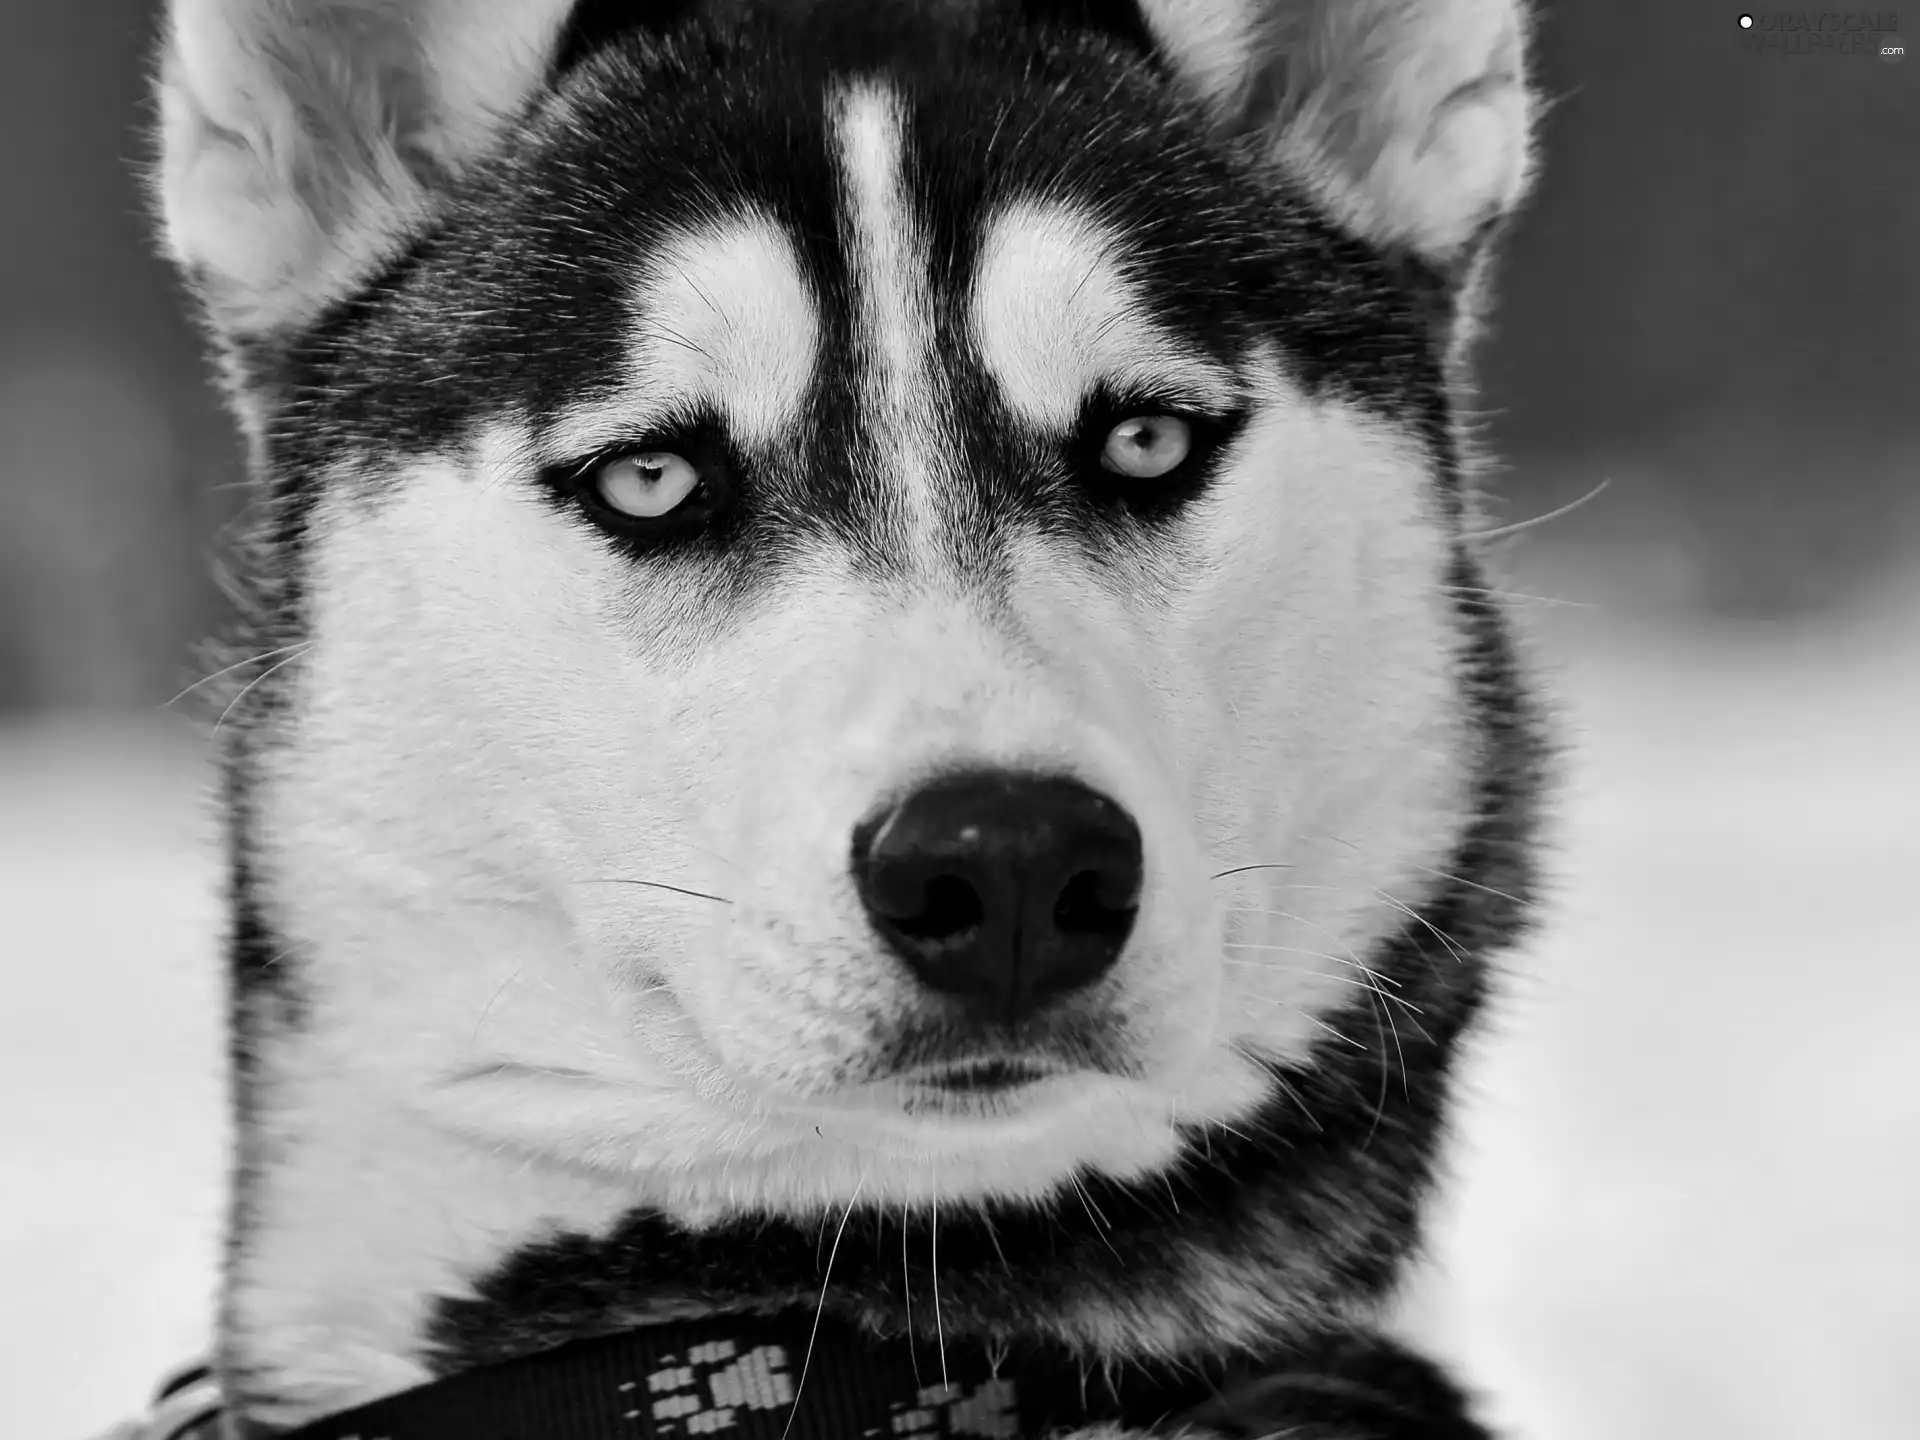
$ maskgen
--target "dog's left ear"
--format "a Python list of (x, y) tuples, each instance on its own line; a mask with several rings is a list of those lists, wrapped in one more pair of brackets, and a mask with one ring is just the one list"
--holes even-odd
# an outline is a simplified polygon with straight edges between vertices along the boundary
[(1255, 136), (1274, 161), (1306, 187), (1349, 229), (1379, 244), (1408, 248), (1443, 269), (1467, 257), (1488, 227), (1519, 204), (1530, 178), (1535, 101), (1525, 74), (1525, 0), (1137, 0), (1157, 47), (1183, 81), (1233, 127)]
[(490, 147), (542, 84), (573, 0), (171, 0), (161, 75), (162, 152), (157, 185), (167, 244), (198, 287), (216, 324), (233, 334), (262, 333), (310, 319), (400, 245), (431, 214), (437, 190)]

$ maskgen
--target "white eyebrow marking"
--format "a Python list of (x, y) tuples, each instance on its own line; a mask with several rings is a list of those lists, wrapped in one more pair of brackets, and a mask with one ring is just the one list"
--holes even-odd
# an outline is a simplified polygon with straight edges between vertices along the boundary
[(550, 446), (576, 454), (622, 439), (700, 405), (712, 406), (744, 442), (770, 445), (791, 432), (800, 419), (815, 368), (822, 329), (816, 300), (803, 276), (793, 244), (781, 227), (764, 215), (747, 212), (673, 235), (647, 260), (633, 291), (627, 384), (623, 393), (574, 408), (546, 437)]
[(1232, 373), (1158, 324), (1137, 288), (1126, 280), (1120, 261), (1124, 242), (1093, 218), (1064, 203), (1019, 202), (994, 216), (983, 244), (972, 295), (971, 324), (982, 359), (1016, 413), (1036, 424), (1059, 429), (1072, 425), (1087, 394), (1099, 384), (1174, 396), (1224, 408), (1234, 403), (1240, 390)]

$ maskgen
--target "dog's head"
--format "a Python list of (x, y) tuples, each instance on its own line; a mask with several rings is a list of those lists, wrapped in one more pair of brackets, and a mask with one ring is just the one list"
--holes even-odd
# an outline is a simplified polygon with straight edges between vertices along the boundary
[(1478, 746), (1453, 596), (1463, 510), (1449, 384), (1478, 254), (1526, 180), (1530, 113), (1515, 0), (1256, 0), (904, 5), (882, 23), (849, 6), (570, 5), (557, 0), (178, 0), (167, 54), (162, 200), (169, 237), (221, 336), (264, 486), (251, 688), (230, 710), (248, 923), (271, 935), (277, 992), (246, 976), (249, 1024), (489, 1136), (644, 1178), (671, 1204), (809, 1206), (832, 1196), (1035, 1195), (1077, 1166), (1135, 1174), (1169, 1155), (1183, 1120), (1229, 1119), (1265, 1094), (1264, 1057), (1300, 1061), (1373, 981), (1367, 956), (1402, 924), (1461, 833)]

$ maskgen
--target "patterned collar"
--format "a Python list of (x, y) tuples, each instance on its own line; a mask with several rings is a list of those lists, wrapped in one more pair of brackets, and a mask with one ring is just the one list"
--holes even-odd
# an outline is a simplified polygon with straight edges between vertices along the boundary
[[(973, 1343), (937, 1346), (876, 1338), (840, 1320), (798, 1313), (772, 1317), (725, 1316), (647, 1326), (458, 1374), (309, 1424), (280, 1440), (724, 1440), (1002, 1440), (1110, 1421), (1143, 1428), (1197, 1403), (1213, 1390), (1207, 1375), (1127, 1366), (1120, 1374), (1080, 1364), (1063, 1352), (1009, 1350), (996, 1355)], [(147, 1420), (106, 1440), (211, 1440), (220, 1433), (221, 1403), (217, 1386), (204, 1366), (173, 1375)]]

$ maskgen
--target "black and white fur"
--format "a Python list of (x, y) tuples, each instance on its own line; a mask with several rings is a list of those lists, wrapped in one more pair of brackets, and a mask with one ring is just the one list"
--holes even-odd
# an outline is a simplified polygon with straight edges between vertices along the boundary
[[(917, 0), (711, 4), (690, 0), (173, 0), (164, 60), (160, 198), (169, 245), (202, 299), (251, 448), (260, 501), (244, 571), (246, 652), (223, 721), (238, 1151), (218, 1362), (244, 1435), (262, 1435), (465, 1367), (659, 1316), (815, 1302), (883, 1331), (1050, 1342), (1109, 1365), (1230, 1359), (1242, 1377), (1192, 1426), (1217, 1434), (1477, 1436), (1457, 1388), (1380, 1328), (1418, 1237), (1457, 1045), (1525, 911), (1541, 746), (1499, 609), (1473, 552), (1474, 503), (1457, 410), (1488, 239), (1526, 187), (1532, 113), (1518, 0)], [(1124, 953), (1101, 980), (1020, 1026), (981, 1028), (917, 982), (874, 933), (849, 878), (849, 836), (911, 786), (965, 769), (1069, 776), (1124, 805), (1143, 836), (1146, 881)], [(687, 451), (704, 484), (690, 517), (651, 527), (608, 512), (594, 478), (632, 449)], [(1191, 416), (1206, 461), (1175, 486), (1122, 484), (1093, 461), (1115, 421), (1170, 410)], [(1016, 1088), (955, 1090), (927, 1077), (992, 1051), (1045, 1072)]]

